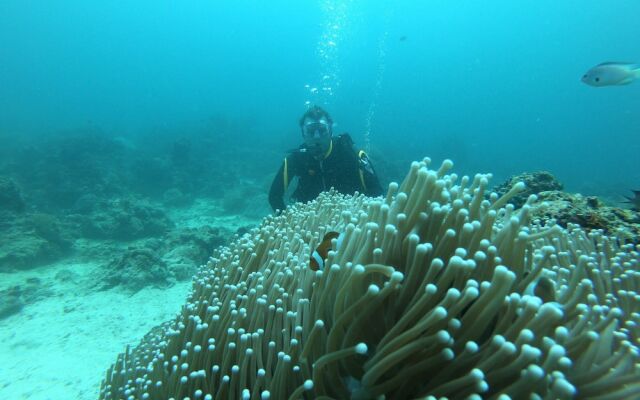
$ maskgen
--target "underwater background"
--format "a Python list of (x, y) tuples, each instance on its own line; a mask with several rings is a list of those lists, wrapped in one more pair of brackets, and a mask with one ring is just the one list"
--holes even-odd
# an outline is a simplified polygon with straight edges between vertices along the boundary
[(334, 132), (349, 132), (358, 146), (366, 148), (384, 184), (403, 178), (410, 162), (429, 155), (437, 163), (448, 158), (456, 162), (456, 173), (492, 172), (495, 185), (521, 172), (547, 170), (563, 183), (565, 191), (597, 196), (619, 207), (631, 189), (640, 189), (640, 82), (618, 87), (592, 88), (579, 81), (584, 71), (604, 61), (640, 62), (640, 4), (636, 1), (393, 1), (239, 1), (31, 2), (3, 0), (0, 8), (0, 280), (0, 399), (96, 398), (102, 374), (126, 344), (135, 344), (148, 330), (177, 312), (188, 290), (193, 271), (221, 244), (257, 225), (270, 211), (266, 192), (285, 154), (302, 143), (297, 120), (310, 104), (325, 107), (337, 124)]

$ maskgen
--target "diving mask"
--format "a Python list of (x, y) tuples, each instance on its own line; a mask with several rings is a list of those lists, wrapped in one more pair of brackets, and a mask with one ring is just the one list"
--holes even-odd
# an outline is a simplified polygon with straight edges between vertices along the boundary
[(305, 124), (304, 123), (302, 131), (304, 139), (317, 139), (326, 138), (331, 136), (331, 126), (325, 121), (321, 120), (319, 121), (312, 121)]

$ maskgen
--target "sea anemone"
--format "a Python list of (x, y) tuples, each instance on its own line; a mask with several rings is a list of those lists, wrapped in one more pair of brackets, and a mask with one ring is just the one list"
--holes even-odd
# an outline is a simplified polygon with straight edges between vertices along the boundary
[[(446, 160), (437, 171), (429, 169), (429, 159), (414, 163), (402, 184), (391, 183), (385, 199), (324, 193), (308, 204), (295, 204), (279, 215), (266, 217), (261, 226), (219, 251), (195, 276), (192, 291), (178, 316), (150, 332), (135, 349), (127, 348), (108, 371), (100, 392), (100, 399), (207, 399), (390, 398), (523, 398), (584, 398), (622, 399), (640, 396), (639, 344), (640, 332), (640, 297), (639, 248), (593, 230), (587, 234), (576, 225), (565, 229), (528, 220), (533, 195), (517, 213), (507, 202), (524, 187), (519, 183), (501, 197), (491, 193), (485, 200), (489, 175), (461, 178), (448, 172), (453, 164)], [(342, 243), (329, 252), (325, 270), (313, 271), (309, 268), (309, 254), (329, 231), (344, 232)]]

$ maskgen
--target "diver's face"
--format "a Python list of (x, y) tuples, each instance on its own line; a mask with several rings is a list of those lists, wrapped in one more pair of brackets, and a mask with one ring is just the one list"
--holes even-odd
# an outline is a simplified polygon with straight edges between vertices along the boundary
[(327, 151), (331, 138), (332, 133), (330, 124), (326, 119), (322, 118), (317, 120), (308, 118), (304, 122), (302, 128), (302, 133), (307, 147), (312, 150), (316, 149), (320, 151)]

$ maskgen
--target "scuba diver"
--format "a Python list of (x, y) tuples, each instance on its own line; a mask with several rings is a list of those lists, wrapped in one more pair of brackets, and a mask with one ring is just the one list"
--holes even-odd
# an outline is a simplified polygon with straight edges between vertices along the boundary
[(291, 152), (284, 160), (272, 183), (269, 195), (269, 201), (273, 210), (285, 210), (285, 194), (292, 190), (291, 197), (292, 201), (306, 202), (314, 199), (321, 192), (333, 188), (342, 194), (353, 194), (357, 191), (368, 196), (377, 196), (382, 194), (382, 188), (374, 169), (366, 153), (362, 150), (357, 151), (350, 136), (346, 133), (333, 137), (332, 127), (333, 122), (329, 114), (322, 107), (312, 106), (302, 117), (299, 122), (304, 142), (299, 148)]

